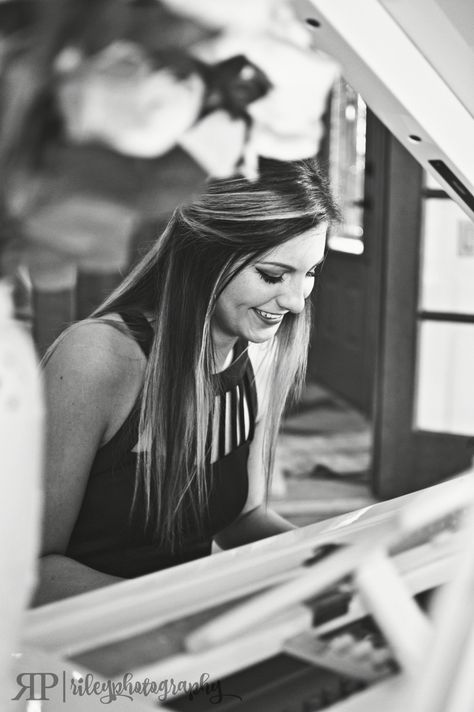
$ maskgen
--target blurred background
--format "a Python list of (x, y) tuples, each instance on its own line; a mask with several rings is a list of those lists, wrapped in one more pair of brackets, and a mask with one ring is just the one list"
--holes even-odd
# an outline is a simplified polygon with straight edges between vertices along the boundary
[(285, 416), (272, 495), (276, 509), (300, 525), (431, 484), (466, 468), (473, 453), (468, 438), (453, 434), (449, 420), (454, 401), (472, 409), (472, 325), (469, 321), (474, 301), (474, 232), (472, 223), (394, 138), (345, 79), (335, 61), (314, 47), (310, 29), (297, 18), (290, 0), (4, 0), (0, 2), (0, 273), (14, 281), (17, 315), (32, 332), (39, 356), (70, 321), (86, 317), (120, 280), (162, 230), (176, 204), (196, 192), (209, 176), (224, 177), (239, 171), (252, 179), (261, 155), (288, 161), (317, 155), (330, 178), (343, 212), (343, 223), (329, 237), (329, 254), (315, 292), (315, 322), (304, 401)]

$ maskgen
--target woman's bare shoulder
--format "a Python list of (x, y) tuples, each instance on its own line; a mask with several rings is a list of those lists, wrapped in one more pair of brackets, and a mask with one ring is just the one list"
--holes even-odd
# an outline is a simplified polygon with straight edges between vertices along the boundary
[(134, 373), (142, 374), (146, 363), (145, 356), (136, 341), (127, 331), (118, 315), (109, 315), (106, 320), (88, 319), (77, 323), (67, 329), (56, 342), (44, 363), (45, 375), (69, 374), (71, 378), (85, 376), (90, 383), (100, 383), (111, 385), (120, 381), (126, 373), (128, 378)]

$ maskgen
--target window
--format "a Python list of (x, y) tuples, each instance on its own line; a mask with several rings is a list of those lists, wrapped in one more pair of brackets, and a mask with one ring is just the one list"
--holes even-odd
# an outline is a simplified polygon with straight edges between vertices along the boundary
[(329, 130), (329, 173), (332, 186), (342, 211), (343, 221), (330, 236), (328, 243), (330, 249), (355, 254), (362, 254), (364, 249), (363, 232), (365, 153), (366, 153), (366, 106), (360, 95), (341, 77), (336, 83), (331, 98)]

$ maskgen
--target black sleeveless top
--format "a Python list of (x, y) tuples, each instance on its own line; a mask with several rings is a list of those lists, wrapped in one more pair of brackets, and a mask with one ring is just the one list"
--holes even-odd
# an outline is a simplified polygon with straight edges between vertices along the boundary
[[(212, 450), (208, 470), (210, 487), (204, 531), (200, 533), (190, 519), (185, 525), (182, 544), (178, 551), (171, 551), (168, 546), (156, 542), (152, 534), (144, 529), (145, 511), (142, 501), (138, 500), (131, 516), (130, 512), (134, 489), (137, 454), (139, 407), (138, 401), (118, 431), (95, 455), (80, 511), (66, 551), (66, 555), (104, 573), (126, 578), (137, 577), (210, 554), (213, 537), (238, 517), (246, 501), (248, 492), (247, 460), (254, 431), (257, 403), (254, 375), (245, 342), (237, 341), (233, 361), (228, 368), (214, 376), (215, 414), (212, 430)], [(121, 317), (144, 352), (148, 357), (153, 335), (151, 326), (141, 314), (120, 312)]]

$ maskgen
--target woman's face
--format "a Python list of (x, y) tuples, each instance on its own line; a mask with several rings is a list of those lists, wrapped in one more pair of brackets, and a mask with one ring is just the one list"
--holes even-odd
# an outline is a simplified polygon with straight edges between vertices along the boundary
[(289, 312), (296, 314), (303, 310), (306, 298), (310, 295), (314, 285), (315, 269), (324, 257), (327, 227), (324, 223), (297, 236), (268, 252), (257, 260), (244, 268), (226, 287), (218, 299), (212, 321), (212, 332), (217, 350), (222, 353), (231, 348), (237, 338), (241, 337), (249, 341), (259, 343), (272, 338), (278, 329), (285, 315)]

